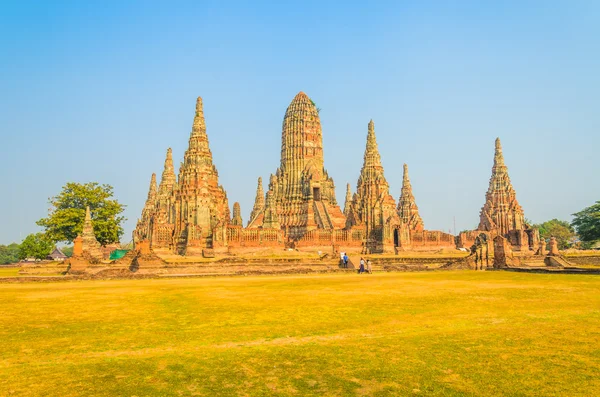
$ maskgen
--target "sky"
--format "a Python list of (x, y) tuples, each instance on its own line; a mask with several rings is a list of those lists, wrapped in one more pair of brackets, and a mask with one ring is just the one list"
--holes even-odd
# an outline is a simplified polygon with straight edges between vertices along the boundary
[(337, 202), (343, 206), (346, 182), (355, 188), (362, 164), (369, 119), (373, 119), (385, 174), (395, 200), (400, 195), (403, 162), (408, 164), (413, 191), (427, 230), (457, 231), (476, 228), (491, 173), (495, 137), (501, 137), (507, 168), (526, 217), (536, 224), (553, 218), (571, 221), (571, 215), (600, 199), (600, 4), (597, 0), (545, 1), (312, 1), (290, 2), (258, 1), (3, 1), (0, 15), (0, 132), (2, 155), (0, 202), (0, 245), (21, 241), (27, 234), (41, 230), (34, 222), (48, 214), (48, 198), (57, 195), (67, 182), (96, 182), (113, 185), (116, 199), (126, 205), (123, 243), (128, 241), (146, 199), (151, 173), (161, 174), (167, 147), (172, 147), (176, 170), (188, 145), (197, 97), (202, 96), (211, 151), (231, 207), (239, 200), (245, 223), (249, 219), (259, 175), (266, 181), (280, 164), (281, 124), (287, 107), (298, 91), (305, 91), (321, 110), (325, 166), (336, 185)]

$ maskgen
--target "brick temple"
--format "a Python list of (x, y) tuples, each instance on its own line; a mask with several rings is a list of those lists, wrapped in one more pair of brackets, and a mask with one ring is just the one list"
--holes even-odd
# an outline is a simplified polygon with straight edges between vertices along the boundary
[(509, 178), (508, 169), (505, 163), (500, 139), (498, 137), (495, 142), (494, 162), (484, 205), (480, 213), (480, 222), (476, 231), (462, 232), (457, 238), (457, 246), (467, 248), (473, 245), (478, 236), (485, 235), (489, 241), (498, 236), (505, 238), (515, 251), (535, 251), (539, 245), (539, 231), (526, 224), (523, 210), (516, 198), (516, 193)]
[(348, 183), (343, 211), (336, 200), (334, 179), (327, 173), (323, 153), (323, 133), (318, 111), (313, 101), (301, 91), (295, 96), (285, 112), (282, 128), (280, 165), (270, 177), (265, 193), (262, 178), (258, 178), (255, 200), (248, 222), (244, 228), (239, 202), (234, 203), (231, 215), (226, 191), (219, 183), (219, 176), (210, 151), (203, 109), (202, 98), (198, 97), (189, 142), (177, 176), (174, 169), (171, 149), (167, 150), (161, 181), (157, 188), (156, 173), (152, 175), (147, 199), (133, 234), (134, 242), (156, 253), (190, 255), (221, 253), (262, 249), (300, 248), (325, 251), (353, 250), (365, 253), (393, 253), (402, 250), (436, 250), (470, 246), (481, 233), (491, 236), (501, 235), (521, 249), (536, 247), (539, 238), (536, 231), (525, 224), (523, 211), (516, 199), (503, 158), (500, 143), (497, 139), (492, 175), (478, 230), (464, 233), (457, 237), (440, 231), (426, 230), (417, 205), (405, 163), (400, 199), (396, 202), (390, 192), (381, 161), (373, 120), (368, 123), (363, 163), (354, 195)]

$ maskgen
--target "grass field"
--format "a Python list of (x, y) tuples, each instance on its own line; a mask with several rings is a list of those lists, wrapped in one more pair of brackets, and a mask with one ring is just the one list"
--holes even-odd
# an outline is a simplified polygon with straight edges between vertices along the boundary
[(0, 265), (0, 278), (3, 277), (17, 277), (19, 274), (19, 270), (21, 270), (17, 267), (1, 267)]
[(450, 272), (394, 273), (367, 275), (346, 274), (299, 276), (131, 280), (14, 284), (0, 284), (0, 396), (66, 396), (265, 395), (315, 396), (460, 395), (493, 396), (501, 395), (586, 396), (600, 395), (600, 276), (559, 275), (458, 271)]

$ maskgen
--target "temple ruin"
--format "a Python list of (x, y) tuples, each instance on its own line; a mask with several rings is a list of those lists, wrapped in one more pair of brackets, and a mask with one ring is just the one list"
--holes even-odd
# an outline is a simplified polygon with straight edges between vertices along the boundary
[(481, 210), (479, 227), (474, 231), (460, 233), (457, 240), (457, 246), (468, 248), (474, 243), (475, 238), (483, 232), (490, 236), (490, 241), (497, 236), (503, 236), (515, 251), (534, 251), (538, 249), (539, 243), (539, 231), (526, 224), (523, 210), (516, 198), (516, 193), (509, 178), (507, 166), (505, 164), (500, 139), (496, 138), (495, 145), (494, 162), (484, 205)]
[(147, 201), (134, 233), (134, 242), (148, 240), (153, 251), (158, 252), (172, 252), (182, 254), (200, 254), (205, 249), (211, 249), (224, 243), (227, 225), (231, 222), (227, 196), (223, 187), (219, 185), (217, 169), (213, 163), (207, 135), (202, 99), (198, 97), (189, 145), (179, 171), (179, 176), (175, 179), (171, 149), (167, 151), (162, 180), (157, 193), (155, 175), (153, 174)]
[[(389, 192), (389, 186), (385, 176), (376, 140), (374, 124), (372, 119), (368, 125), (367, 141), (363, 159), (363, 166), (357, 184), (356, 192), (353, 196), (347, 214), (346, 226), (350, 229), (363, 231), (365, 238), (365, 252), (393, 252), (394, 244), (394, 234), (401, 230), (406, 230), (399, 217), (394, 199)], [(395, 245), (399, 245), (397, 237)]]
[[(322, 130), (318, 112), (314, 102), (304, 93), (300, 91), (292, 101), (287, 109), (283, 120), (281, 158), (280, 166), (270, 178), (268, 192), (271, 196), (273, 209), (277, 214), (279, 226), (290, 240), (298, 240), (311, 231), (319, 229), (325, 230), (342, 229), (345, 225), (345, 218), (336, 201), (333, 181), (324, 167), (322, 140)], [(266, 216), (262, 222), (253, 222), (252, 227), (273, 228), (273, 225), (265, 224)], [(267, 199), (266, 211), (270, 204)]]
[(157, 254), (208, 255), (258, 249), (299, 249), (325, 251), (353, 250), (365, 253), (392, 253), (401, 250), (429, 250), (452, 249), (462, 246), (470, 247), (482, 233), (490, 237), (485, 241), (492, 241), (494, 236), (501, 235), (517, 250), (538, 247), (538, 233), (525, 224), (523, 212), (517, 201), (505, 166), (499, 139), (497, 143), (492, 174), (478, 230), (461, 234), (458, 238), (448, 233), (426, 230), (417, 205), (408, 173), (408, 166), (404, 164), (401, 194), (397, 204), (390, 193), (377, 143), (374, 121), (369, 121), (362, 167), (354, 194), (348, 183), (343, 211), (336, 200), (334, 182), (325, 168), (323, 152), (323, 133), (318, 110), (313, 101), (302, 91), (293, 98), (284, 115), (281, 134), (281, 155), (279, 167), (269, 178), (266, 193), (263, 188), (263, 180), (259, 176), (253, 208), (245, 228), (239, 203), (234, 203), (231, 217), (226, 190), (219, 184), (218, 173), (212, 160), (201, 98), (197, 99), (195, 114), (187, 150), (177, 176), (174, 169), (171, 148), (167, 152), (160, 182), (157, 186), (156, 174), (152, 174), (148, 195), (134, 234), (135, 245)]

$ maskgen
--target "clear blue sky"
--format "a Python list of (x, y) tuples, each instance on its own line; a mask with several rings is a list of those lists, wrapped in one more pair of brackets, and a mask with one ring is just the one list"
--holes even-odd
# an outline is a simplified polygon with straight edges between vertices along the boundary
[(3, 1), (0, 17), (0, 127), (2, 147), (0, 210), (0, 244), (19, 240), (38, 229), (34, 222), (48, 213), (47, 198), (57, 194), (67, 181), (113, 184), (117, 199), (127, 205), (124, 241), (128, 241), (145, 200), (151, 173), (161, 173), (166, 149), (172, 146), (177, 169), (183, 156), (192, 123), (196, 96), (203, 96), (210, 146), (231, 206), (239, 200), (245, 223), (251, 210), (258, 175), (266, 179), (279, 166), (281, 125), (286, 107), (298, 91), (305, 91), (321, 109), (326, 168), (334, 179), (338, 202), (343, 205), (346, 182), (355, 186), (360, 171), (369, 120), (374, 120), (385, 173), (396, 200), (400, 193), (403, 162), (408, 163), (414, 191), (426, 228), (450, 230), (455, 216), (457, 230), (476, 227), (491, 171), (495, 136), (501, 137), (509, 172), (526, 217), (537, 223), (553, 218), (571, 220), (571, 214), (600, 200), (600, 167), (597, 155), (600, 147), (600, 3), (596, 1), (348, 1), (332, 2), (307, 0), (299, 2), (249, 1), (195, 1), (183, 2)]

